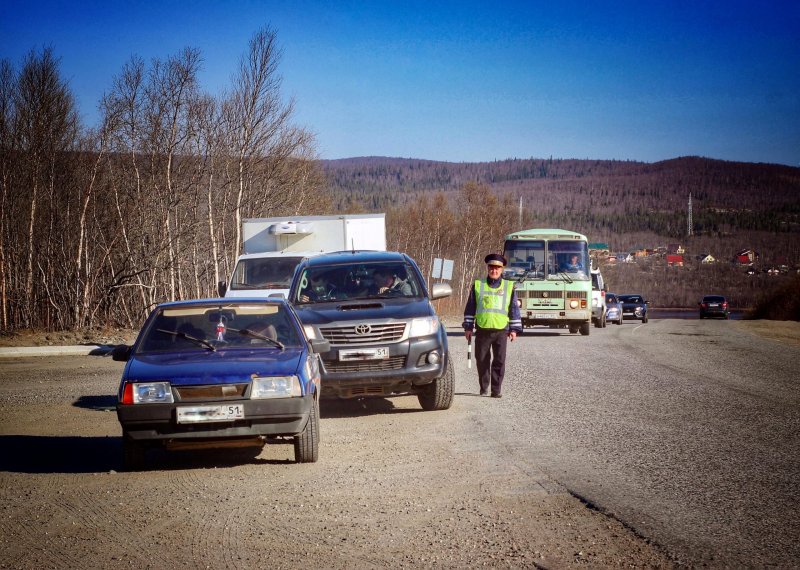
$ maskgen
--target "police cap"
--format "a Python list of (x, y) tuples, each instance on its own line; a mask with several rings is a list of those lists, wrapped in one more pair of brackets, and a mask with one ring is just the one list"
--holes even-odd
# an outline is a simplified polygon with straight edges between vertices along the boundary
[(493, 253), (486, 256), (484, 260), (486, 264), (490, 266), (494, 265), (495, 266), (499, 266), (504, 267), (507, 263), (506, 258), (500, 254)]

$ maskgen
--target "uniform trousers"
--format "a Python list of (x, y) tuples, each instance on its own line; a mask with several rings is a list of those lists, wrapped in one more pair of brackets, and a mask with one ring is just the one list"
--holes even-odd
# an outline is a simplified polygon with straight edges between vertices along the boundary
[(476, 328), (475, 339), (475, 357), (481, 392), (487, 391), (490, 386), (492, 395), (501, 393), (504, 374), (508, 331), (504, 329), (486, 329)]

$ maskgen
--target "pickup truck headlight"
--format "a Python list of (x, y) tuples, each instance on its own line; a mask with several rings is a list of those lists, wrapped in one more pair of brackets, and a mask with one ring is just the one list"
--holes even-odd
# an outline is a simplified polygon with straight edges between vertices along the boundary
[(174, 403), (170, 383), (165, 381), (161, 382), (129, 383), (125, 385), (122, 404), (162, 403)]
[(412, 320), (411, 323), (409, 335), (410, 338), (427, 336), (437, 333), (439, 326), (439, 321), (437, 317), (426, 317), (424, 318), (417, 318)]
[(250, 399), (262, 399), (277, 398), (298, 397), (302, 396), (301, 384), (298, 376), (292, 375), (293, 376), (273, 377), (259, 377), (253, 378)]

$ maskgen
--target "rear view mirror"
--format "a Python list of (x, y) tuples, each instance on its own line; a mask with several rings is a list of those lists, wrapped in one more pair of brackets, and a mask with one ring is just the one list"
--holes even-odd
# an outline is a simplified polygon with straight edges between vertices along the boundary
[(445, 283), (437, 283), (432, 285), (430, 298), (433, 300), (445, 297), (452, 295), (452, 289), (450, 285)]
[(231, 310), (224, 310), (220, 311), (208, 311), (208, 318), (209, 322), (214, 323), (222, 322), (225, 323), (232, 322), (235, 318), (235, 312)]

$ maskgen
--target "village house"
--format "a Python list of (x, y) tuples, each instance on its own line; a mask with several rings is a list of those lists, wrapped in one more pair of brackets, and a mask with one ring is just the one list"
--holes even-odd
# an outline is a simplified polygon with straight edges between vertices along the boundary
[(751, 249), (746, 249), (736, 253), (733, 261), (741, 265), (751, 265), (759, 259), (760, 255), (755, 251)]
[(696, 256), (696, 259), (699, 263), (704, 264), (709, 264), (714, 263), (717, 261), (712, 255), (705, 253)]
[(610, 249), (608, 243), (597, 242), (595, 243), (589, 243), (588, 247), (590, 255), (597, 257), (606, 257), (610, 255)]
[(666, 255), (682, 255), (685, 253), (685, 249), (683, 245), (676, 243), (668, 244), (666, 250)]
[(683, 255), (671, 254), (667, 254), (666, 257), (667, 265), (670, 266), (680, 266), (680, 267), (684, 266), (684, 259)]

